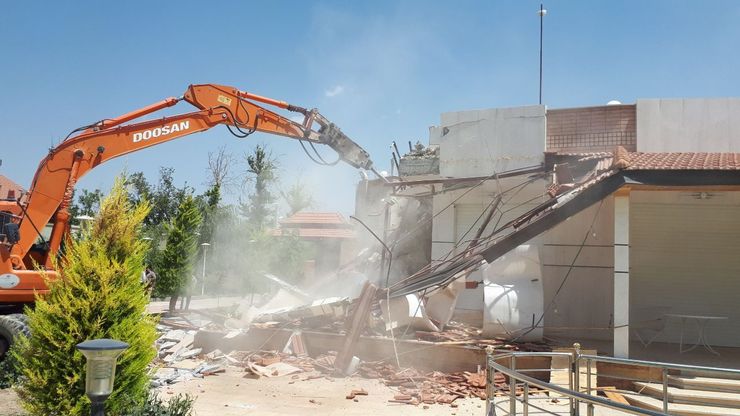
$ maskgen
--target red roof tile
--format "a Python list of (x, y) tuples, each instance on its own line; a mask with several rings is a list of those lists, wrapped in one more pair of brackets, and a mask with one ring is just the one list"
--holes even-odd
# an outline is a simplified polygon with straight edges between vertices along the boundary
[(15, 195), (15, 198), (20, 198), (26, 191), (19, 185), (5, 176), (0, 175), (0, 199), (4, 199), (9, 197), (9, 191), (14, 191)]
[(270, 231), (271, 235), (276, 236), (282, 236), (295, 235), (302, 238), (327, 238), (350, 239), (355, 238), (355, 234), (352, 229), (342, 228), (291, 228), (287, 229), (274, 229)]
[[(622, 167), (627, 170), (740, 170), (740, 153), (694, 153), (682, 152), (656, 153), (627, 152), (616, 157), (615, 164), (616, 167)], [(624, 166), (619, 166), (624, 162)]]
[(584, 161), (593, 158), (600, 158), (612, 165), (603, 169), (648, 170), (740, 170), (740, 153), (718, 153), (696, 152), (658, 152), (654, 153), (642, 152), (629, 152), (620, 146), (613, 152), (578, 153), (557, 153), (558, 156), (579, 157), (579, 161)]
[(336, 212), (299, 212), (279, 222), (286, 225), (293, 224), (329, 224), (344, 225), (348, 224), (347, 222), (341, 214)]

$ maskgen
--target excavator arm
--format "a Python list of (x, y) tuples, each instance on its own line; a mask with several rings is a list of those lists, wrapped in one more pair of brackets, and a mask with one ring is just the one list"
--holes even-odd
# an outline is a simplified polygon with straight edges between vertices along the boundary
[[(234, 136), (245, 137), (254, 132), (263, 132), (295, 139), (312, 144), (325, 144), (334, 149), (342, 160), (357, 168), (373, 170), (368, 153), (350, 139), (316, 110), (310, 110), (280, 101), (238, 90), (232, 87), (211, 84), (189, 85), (182, 98), (170, 98), (113, 119), (107, 119), (77, 130), (78, 134), (69, 137), (52, 149), (39, 165), (32, 183), (27, 201), (22, 208), (18, 230), (5, 235), (14, 237), (0, 245), (0, 274), (23, 270), (30, 273), (35, 260), (49, 270), (69, 225), (69, 207), (76, 182), (90, 170), (110, 159), (206, 130), (222, 124), (227, 126)], [(183, 100), (195, 106), (197, 111), (145, 121), (134, 121), (140, 118), (176, 104)], [(31, 258), (29, 252), (44, 226), (53, 219), (54, 223), (46, 254), (40, 258)], [(260, 106), (256, 101), (303, 115), (303, 122), (299, 123)], [(38, 289), (38, 282), (22, 281), (21, 285)]]

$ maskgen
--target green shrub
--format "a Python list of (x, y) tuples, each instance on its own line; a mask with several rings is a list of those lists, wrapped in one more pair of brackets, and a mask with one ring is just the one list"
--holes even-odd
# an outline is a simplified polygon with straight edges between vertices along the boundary
[(20, 373), (16, 358), (13, 352), (16, 348), (14, 343), (4, 357), (0, 362), (0, 389), (3, 389), (11, 387), (17, 383)]
[(194, 398), (186, 394), (184, 395), (179, 394), (166, 401), (162, 400), (155, 392), (150, 392), (146, 402), (143, 406), (126, 415), (129, 416), (188, 416), (192, 415)]
[(63, 278), (48, 282), (50, 292), (48, 296), (37, 299), (35, 309), (26, 311), (32, 336), (28, 338), (21, 338), (14, 353), (22, 373), (17, 390), (23, 406), (31, 415), (80, 415), (89, 413), (89, 401), (84, 393), (85, 373), (85, 358), (75, 348), (76, 344), (89, 339), (110, 338), (127, 342), (130, 346), (118, 359), (114, 390), (107, 402), (108, 415), (126, 414), (127, 410), (143, 404), (147, 399), (149, 383), (147, 367), (156, 354), (153, 344), (156, 338), (155, 322), (146, 312), (148, 300), (140, 280), (147, 243), (139, 238), (141, 224), (149, 209), (145, 203), (134, 207), (129, 203), (123, 180), (118, 178), (109, 195), (101, 202), (100, 213), (78, 241), (69, 241), (65, 256), (56, 266)]

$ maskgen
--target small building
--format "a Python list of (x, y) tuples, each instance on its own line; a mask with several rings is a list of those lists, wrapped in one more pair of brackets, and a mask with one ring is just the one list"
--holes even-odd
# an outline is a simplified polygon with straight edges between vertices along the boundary
[(334, 273), (347, 261), (352, 258), (354, 241), (356, 237), (353, 227), (339, 212), (309, 212), (302, 211), (279, 221), (279, 227), (271, 231), (272, 236), (294, 236), (312, 244), (314, 248), (313, 264), (308, 266), (304, 277), (308, 280), (315, 276), (324, 276)]
[(24, 188), (12, 180), (3, 175), (0, 175), (0, 199), (15, 200), (21, 200), (25, 196), (26, 192)]

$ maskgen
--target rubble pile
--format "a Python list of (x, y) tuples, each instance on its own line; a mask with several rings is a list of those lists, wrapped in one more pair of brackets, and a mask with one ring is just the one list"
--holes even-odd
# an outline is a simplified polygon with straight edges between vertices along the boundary
[(547, 344), (542, 342), (515, 342), (508, 340), (497, 338), (491, 338), (483, 337), (480, 329), (470, 325), (463, 323), (451, 321), (444, 330), (435, 332), (418, 330), (414, 331), (416, 339), (433, 342), (461, 345), (477, 346), (481, 348), (488, 346), (492, 346), (498, 350), (521, 351), (546, 352), (551, 351), (551, 347)]
[(224, 367), (229, 357), (217, 350), (204, 355), (201, 348), (193, 348), (194, 339), (200, 323), (205, 327), (211, 326), (211, 322), (192, 322), (185, 319), (163, 319), (157, 327), (160, 337), (155, 344), (158, 354), (151, 368), (152, 376), (151, 387), (160, 387), (219, 373), (225, 371)]
[[(465, 323), (450, 321), (443, 331), (401, 330), (395, 334), (397, 339), (426, 341), (440, 343), (481, 347), (492, 346), (498, 350), (545, 352), (551, 351), (551, 347), (543, 342), (515, 342), (498, 338), (483, 337), (481, 329)], [(273, 328), (313, 330), (323, 332), (342, 334), (346, 334), (346, 326), (343, 320), (322, 321), (315, 319), (310, 320), (294, 319), (289, 321), (271, 321), (259, 323), (252, 323), (250, 327), (261, 328)], [(363, 331), (363, 335), (370, 336), (387, 336), (383, 325), (368, 325)]]
[[(397, 393), (388, 402), (417, 405), (422, 404), (449, 404), (456, 408), (454, 402), (459, 398), (486, 398), (486, 375), (485, 370), (478, 372), (464, 372), (444, 373), (438, 371), (423, 373), (413, 368), (400, 369), (391, 364), (379, 362), (371, 363), (364, 362), (359, 365), (356, 374), (366, 378), (381, 380), (387, 386), (398, 389)], [(319, 378), (329, 378), (335, 374), (334, 363), (336, 352), (319, 355), (316, 359), (307, 356), (299, 357), (285, 353), (278, 353), (274, 351), (266, 351), (250, 352), (240, 351), (230, 353), (231, 358), (251, 376), (260, 377), (273, 377), (293, 375), (289, 384), (299, 381), (308, 381)], [(494, 384), (500, 392), (508, 392), (509, 385), (502, 374), (496, 373), (494, 377)], [(366, 391), (354, 390), (347, 395), (347, 399), (353, 399), (359, 395), (367, 395)], [(536, 393), (535, 388), (529, 388), (532, 393)], [(518, 387), (516, 394), (523, 394)]]
[[(379, 380), (396, 391), (390, 402), (417, 405), (441, 404), (456, 407), (455, 400), (465, 398), (486, 399), (486, 371), (445, 373), (440, 371), (424, 372), (414, 368), (400, 368), (386, 362), (362, 362), (354, 353), (360, 335), (379, 337), (387, 336), (389, 328), (385, 323), (381, 305), (374, 302), (376, 286), (366, 283), (359, 298), (353, 303), (347, 298), (325, 298), (297, 307), (277, 309), (255, 315), (246, 321), (234, 320), (246, 324), (235, 328), (228, 323), (233, 315), (210, 311), (198, 311), (195, 315), (162, 317), (158, 326), (160, 337), (157, 341), (158, 356), (153, 365), (151, 386), (160, 387), (220, 373), (230, 368), (243, 373), (245, 377), (263, 378), (289, 376), (289, 384), (321, 378), (332, 380), (336, 376), (356, 375)], [(550, 347), (543, 343), (526, 342), (521, 343), (483, 336), (480, 328), (450, 320), (431, 325), (419, 324), (412, 321), (396, 326), (395, 340), (465, 346), (483, 349), (492, 345), (496, 350), (550, 351)], [(193, 345), (196, 333), (201, 329), (216, 330), (227, 333), (222, 337), (226, 340), (257, 329), (293, 330), (284, 347), (276, 351), (262, 349), (267, 343), (253, 351), (230, 351), (226, 353), (216, 350), (207, 353)], [(309, 356), (304, 339), (306, 330), (344, 335), (341, 351), (329, 351), (319, 355)], [(502, 374), (495, 374), (493, 382), (499, 392), (505, 393), (509, 387)], [(361, 389), (349, 392), (346, 396), (349, 401), (369, 393)]]
[[(378, 363), (364, 363), (359, 366), (359, 373), (365, 377), (381, 379), (388, 386), (397, 387), (399, 392), (389, 401), (395, 403), (403, 403), (415, 405), (424, 404), (449, 404), (455, 407), (454, 400), (468, 397), (486, 399), (486, 377), (485, 370), (476, 373), (466, 372), (457, 372), (449, 374), (436, 371), (427, 373), (421, 373), (413, 368), (399, 369), (390, 364)], [(502, 374), (496, 373), (494, 379), (494, 383), (501, 390), (506, 390), (508, 385)]]

